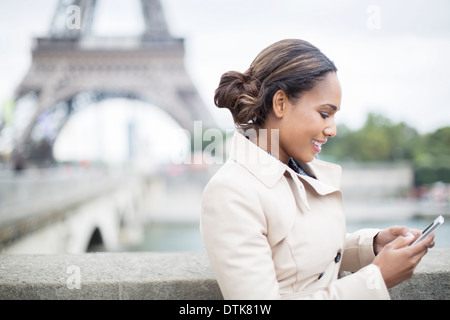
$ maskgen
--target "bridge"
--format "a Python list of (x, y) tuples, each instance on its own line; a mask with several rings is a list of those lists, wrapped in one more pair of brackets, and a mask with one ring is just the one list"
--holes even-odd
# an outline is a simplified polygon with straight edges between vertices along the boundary
[(91, 168), (77, 168), (65, 166), (65, 167), (40, 170), (28, 170), (17, 176), (10, 171), (4, 172), (0, 180), (0, 253), (30, 254), (82, 253), (96, 251), (118, 251), (125, 241), (132, 241), (123, 238), (133, 230), (138, 232), (141, 212), (147, 191), (151, 182), (151, 176), (129, 173), (113, 173)]

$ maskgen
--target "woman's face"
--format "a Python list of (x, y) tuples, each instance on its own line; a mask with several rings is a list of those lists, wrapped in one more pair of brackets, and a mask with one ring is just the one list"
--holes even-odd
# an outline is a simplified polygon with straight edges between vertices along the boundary
[[(286, 164), (291, 156), (298, 161), (309, 162), (313, 160), (316, 154), (320, 152), (327, 139), (336, 135), (335, 113), (340, 110), (341, 98), (341, 88), (336, 72), (330, 72), (324, 79), (317, 83), (313, 89), (302, 94), (300, 98), (292, 101), (288, 99), (284, 98), (285, 106), (281, 113), (276, 114), (278, 115), (279, 143), (279, 159)], [(275, 94), (274, 101), (274, 109), (276, 108), (275, 103)]]

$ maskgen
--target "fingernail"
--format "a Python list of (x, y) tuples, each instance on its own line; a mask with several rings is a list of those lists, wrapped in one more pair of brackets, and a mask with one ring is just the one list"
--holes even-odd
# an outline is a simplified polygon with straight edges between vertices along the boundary
[(410, 232), (409, 231), (407, 232), (405, 237), (408, 238), (412, 238), (415, 236)]

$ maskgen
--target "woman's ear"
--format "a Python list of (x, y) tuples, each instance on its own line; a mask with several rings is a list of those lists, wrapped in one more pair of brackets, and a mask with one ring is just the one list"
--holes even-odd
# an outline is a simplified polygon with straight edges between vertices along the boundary
[(279, 90), (274, 94), (273, 99), (273, 109), (274, 115), (278, 118), (282, 118), (286, 112), (288, 100), (287, 96), (285, 92), (281, 90)]

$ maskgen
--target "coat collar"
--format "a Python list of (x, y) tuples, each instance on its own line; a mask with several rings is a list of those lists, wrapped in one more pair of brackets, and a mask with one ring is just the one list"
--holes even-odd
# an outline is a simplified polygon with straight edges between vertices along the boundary
[(239, 163), (269, 188), (273, 187), (283, 174), (287, 170), (288, 166), (284, 164), (264, 150), (259, 147), (238, 131), (235, 131), (230, 152), (230, 159), (231, 159)]
[(300, 179), (306, 182), (312, 187), (313, 187), (318, 194), (325, 195), (340, 190), (341, 173), (342, 171), (340, 166), (316, 159), (310, 163), (304, 163), (314, 175), (317, 178), (315, 179), (309, 176), (299, 175)]
[(299, 175), (286, 165), (252, 142), (238, 131), (235, 131), (229, 157), (243, 166), (267, 187), (272, 188), (279, 179), (287, 172), (293, 177), (297, 176), (310, 185), (321, 195), (328, 194), (339, 190), (341, 174), (341, 167), (337, 165), (316, 159), (309, 163), (304, 163), (305, 169), (315, 176), (316, 179), (307, 176)]

